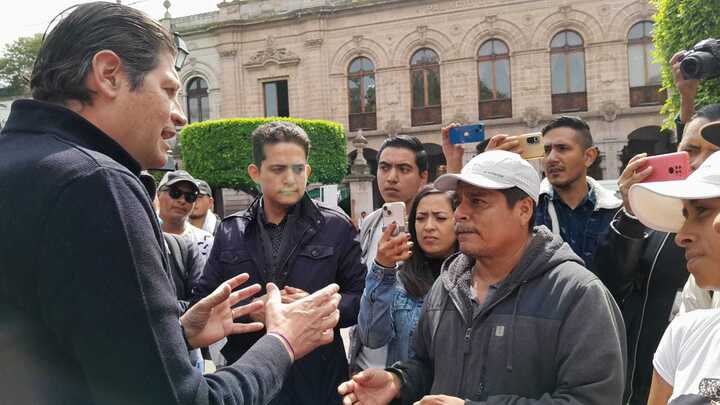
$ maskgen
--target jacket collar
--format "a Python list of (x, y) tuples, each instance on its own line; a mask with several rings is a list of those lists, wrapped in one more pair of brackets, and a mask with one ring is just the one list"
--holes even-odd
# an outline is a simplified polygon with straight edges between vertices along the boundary
[[(594, 211), (597, 211), (601, 209), (609, 209), (613, 210), (619, 208), (622, 204), (622, 200), (618, 199), (611, 191), (603, 187), (596, 180), (589, 176), (587, 176), (587, 181), (590, 188), (589, 193), (592, 193), (595, 202), (594, 207)], [(548, 196), (544, 198), (552, 199), (554, 196), (554, 190), (547, 177), (542, 180), (540, 187), (540, 193), (541, 199), (543, 195)]]
[(22, 133), (51, 133), (85, 148), (102, 153), (124, 166), (133, 173), (139, 176), (141, 168), (138, 162), (112, 138), (78, 114), (60, 105), (26, 99), (15, 101), (12, 106), (11, 113), (2, 133), (7, 134), (15, 132)]
[[(309, 221), (314, 224), (322, 221), (322, 215), (319, 208), (314, 200), (311, 199), (307, 193), (305, 193), (299, 202), (299, 219)], [(260, 214), (262, 199), (262, 194), (260, 194), (242, 214), (238, 215), (250, 223), (260, 220), (259, 216)]]

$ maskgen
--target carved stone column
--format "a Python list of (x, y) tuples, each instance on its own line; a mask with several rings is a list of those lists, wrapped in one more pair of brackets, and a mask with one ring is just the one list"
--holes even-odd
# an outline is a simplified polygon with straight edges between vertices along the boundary
[(350, 189), (351, 209), (351, 217), (354, 223), (359, 226), (363, 211), (368, 215), (373, 211), (373, 195), (372, 182), (375, 178), (370, 173), (370, 169), (364, 156), (364, 149), (368, 142), (361, 133), (357, 135), (352, 142), (357, 154), (355, 159), (351, 166), (351, 173), (343, 179), (343, 184), (348, 184)]

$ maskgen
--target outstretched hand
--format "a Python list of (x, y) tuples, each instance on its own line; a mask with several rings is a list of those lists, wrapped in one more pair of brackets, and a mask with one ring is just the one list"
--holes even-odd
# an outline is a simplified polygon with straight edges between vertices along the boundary
[(255, 301), (247, 305), (231, 308), (236, 304), (260, 292), (260, 285), (255, 284), (235, 292), (232, 291), (249, 279), (248, 273), (243, 273), (228, 280), (219, 286), (210, 294), (191, 307), (181, 316), (180, 321), (184, 329), (188, 343), (192, 348), (206, 347), (229, 335), (259, 331), (263, 329), (263, 324), (258, 322), (246, 323), (234, 323), (235, 319), (263, 308), (263, 301)]
[(387, 404), (400, 394), (400, 381), (397, 375), (381, 369), (367, 369), (353, 376), (351, 380), (343, 383), (338, 387), (338, 392), (342, 397), (342, 405), (382, 405)]

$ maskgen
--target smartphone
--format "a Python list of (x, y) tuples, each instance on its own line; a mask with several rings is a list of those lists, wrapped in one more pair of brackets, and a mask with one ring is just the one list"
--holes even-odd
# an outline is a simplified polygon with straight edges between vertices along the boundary
[(483, 123), (462, 126), (450, 128), (449, 133), (449, 139), (451, 144), (460, 144), (476, 142), (482, 142), (485, 138), (485, 127)]
[(541, 132), (535, 132), (507, 138), (510, 140), (519, 140), (519, 145), (523, 150), (521, 157), (526, 160), (530, 160), (543, 158), (545, 153), (544, 148), (543, 136)]
[(383, 231), (390, 225), (393, 223), (397, 223), (397, 228), (393, 233), (393, 237), (401, 232), (405, 232), (406, 227), (405, 224), (406, 223), (405, 216), (405, 202), (394, 202), (392, 203), (385, 203), (382, 208), (382, 221)]
[(648, 166), (652, 166), (653, 169), (650, 175), (641, 182), (654, 182), (680, 180), (686, 179), (690, 175), (689, 153), (684, 152), (678, 152), (647, 157), (647, 164), (637, 169), (636, 173), (643, 170)]

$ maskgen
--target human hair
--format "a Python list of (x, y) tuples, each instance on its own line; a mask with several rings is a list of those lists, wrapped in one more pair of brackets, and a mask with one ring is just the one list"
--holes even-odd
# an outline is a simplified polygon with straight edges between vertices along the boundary
[(575, 134), (581, 146), (585, 149), (591, 148), (594, 144), (589, 125), (584, 120), (579, 117), (573, 116), (561, 116), (551, 121), (543, 128), (541, 132), (543, 136), (552, 129), (561, 128), (570, 128), (575, 130)]
[(401, 148), (407, 149), (415, 153), (416, 161), (416, 165), (420, 174), (428, 170), (428, 156), (424, 147), (418, 138), (406, 135), (398, 135), (386, 139), (381, 145), (378, 154), (378, 160), (381, 156), (383, 151), (388, 147)]
[[(508, 208), (512, 209), (520, 201), (526, 198), (531, 198), (526, 192), (517, 187), (511, 187), (513, 188), (497, 190), (504, 195)], [(530, 233), (533, 229), (536, 215), (536, 205), (533, 201), (533, 211), (529, 220), (528, 226), (528, 230)]]
[(89, 106), (92, 102), (93, 91), (87, 88), (85, 81), (87, 76), (92, 70), (92, 60), (99, 51), (109, 50), (115, 53), (122, 61), (122, 67), (128, 78), (132, 91), (142, 86), (145, 75), (157, 66), (159, 53), (165, 49), (174, 56), (177, 52), (172, 35), (161, 25), (142, 12), (130, 7), (108, 2), (94, 2), (77, 6), (67, 17), (63, 18), (53, 30), (45, 37), (33, 66), (30, 83), (33, 99), (60, 104), (73, 99)]
[(692, 116), (691, 120), (697, 118), (704, 118), (712, 122), (720, 120), (720, 104), (711, 104), (703, 107), (696, 111), (694, 115)]
[[(418, 298), (422, 298), (429, 290), (432, 286), (435, 280), (429, 265), (427, 257), (420, 247), (415, 226), (415, 222), (418, 206), (421, 200), (427, 196), (432, 195), (444, 195), (448, 200), (453, 210), (457, 207), (457, 200), (454, 196), (454, 192), (448, 192), (440, 191), (432, 185), (425, 185), (419, 192), (412, 201), (408, 215), (409, 231), (413, 243), (412, 250), (412, 255), (403, 271), (399, 272), (399, 277), (406, 291), (412, 296)], [(457, 251), (458, 245), (456, 240), (453, 251)]]
[(285, 121), (274, 121), (262, 125), (256, 128), (251, 135), (252, 142), (253, 160), (256, 166), (261, 167), (262, 161), (266, 158), (264, 146), (282, 143), (294, 143), (302, 148), (307, 160), (310, 146), (310, 141), (306, 132), (298, 125)]

